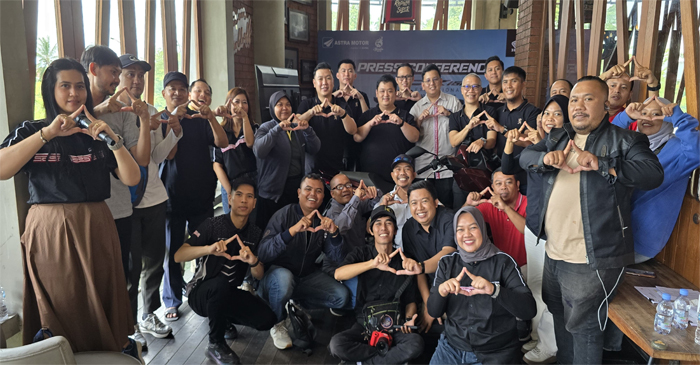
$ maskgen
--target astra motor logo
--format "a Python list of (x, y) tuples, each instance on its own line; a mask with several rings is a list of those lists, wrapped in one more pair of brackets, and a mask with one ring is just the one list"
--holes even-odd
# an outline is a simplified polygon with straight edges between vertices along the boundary
[(333, 48), (334, 43), (334, 39), (331, 37), (324, 37), (322, 40), (322, 47), (325, 48)]

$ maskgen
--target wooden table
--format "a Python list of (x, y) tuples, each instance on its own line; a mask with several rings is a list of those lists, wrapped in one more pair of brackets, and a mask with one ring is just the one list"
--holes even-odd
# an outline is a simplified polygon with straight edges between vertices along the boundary
[[(700, 345), (694, 343), (695, 327), (690, 326), (685, 330), (679, 330), (674, 327), (669, 335), (662, 335), (654, 331), (654, 320), (656, 313), (656, 307), (633, 287), (638, 286), (652, 287), (659, 286), (674, 288), (682, 288), (698, 290), (695, 286), (666, 266), (653, 259), (645, 263), (631, 266), (632, 268), (656, 272), (656, 278), (649, 278), (634, 276), (626, 274), (623, 282), (618, 289), (617, 294), (610, 304), (609, 311), (609, 317), (623, 333), (650, 356), (650, 365), (653, 358), (700, 363)], [(660, 339), (669, 346), (666, 350), (657, 350), (651, 347), (651, 341)]]

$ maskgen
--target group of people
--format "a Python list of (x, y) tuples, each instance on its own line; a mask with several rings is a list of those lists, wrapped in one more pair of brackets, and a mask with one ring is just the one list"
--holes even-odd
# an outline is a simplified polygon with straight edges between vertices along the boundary
[[(614, 296), (627, 265), (653, 258), (665, 245), (677, 219), (689, 173), (700, 165), (698, 121), (658, 95), (658, 78), (635, 60), (634, 74), (619, 64), (599, 76), (586, 76), (575, 83), (558, 79), (550, 86), (550, 99), (539, 109), (522, 96), (527, 73), (494, 57), (486, 60), (485, 89), (478, 74), (465, 75), (461, 88), (462, 100), (442, 92), (440, 68), (430, 64), (420, 73), (423, 95), (412, 88), (416, 75), (408, 62), (377, 80), (373, 108), (367, 95), (352, 86), (357, 76), (353, 60), (340, 61), (334, 78), (332, 66), (321, 61), (312, 73), (316, 95), (295, 106), (286, 92), (274, 92), (269, 101), (270, 120), (259, 125), (253, 120), (247, 90), (237, 87), (228, 91), (223, 106), (212, 106), (212, 88), (202, 79), (190, 83), (183, 73), (169, 71), (163, 79), (164, 111), (141, 100), (149, 64), (128, 53), (120, 57), (104, 45), (86, 49), (80, 60), (58, 59), (50, 64), (43, 76), (41, 89), (47, 118), (20, 124), (0, 145), (0, 179), (8, 179), (22, 171), (28, 175), (31, 207), (21, 239), (25, 274), (23, 341), (28, 344), (48, 331), (67, 337), (74, 351), (121, 351), (139, 358), (147, 343), (144, 333), (163, 339), (173, 331), (154, 313), (164, 302), (164, 322), (177, 320), (184, 295), (195, 313), (208, 318), (210, 329), (206, 355), (222, 365), (241, 362), (225, 341), (237, 337), (236, 324), (268, 331), (278, 350), (293, 347), (286, 323), (288, 302), (293, 299), (305, 308), (329, 308), (334, 315), (354, 315), (358, 322), (330, 339), (330, 352), (344, 362), (406, 363), (432, 351), (431, 364), (526, 363), (601, 363), (603, 348), (618, 350), (621, 334), (607, 320), (607, 304)], [(393, 342), (387, 352), (371, 345), (365, 309), (378, 303), (396, 303), (399, 315), (392, 319)], [(460, 156), (491, 176), (490, 186), (466, 191), (450, 169), (423, 169), (441, 156)], [(646, 82), (651, 97), (642, 103), (629, 102), (632, 82)], [(180, 263), (197, 260), (195, 276), (185, 284)], [(217, 179), (220, 184), (224, 215), (213, 216)], [(143, 301), (142, 316), (136, 318), (139, 287)], [(427, 152), (418, 156), (406, 153), (415, 145)], [(358, 182), (349, 171), (368, 173)]]

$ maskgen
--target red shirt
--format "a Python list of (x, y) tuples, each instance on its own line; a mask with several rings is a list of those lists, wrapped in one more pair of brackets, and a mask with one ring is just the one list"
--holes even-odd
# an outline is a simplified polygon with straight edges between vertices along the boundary
[[(519, 232), (518, 230), (510, 220), (505, 212), (499, 210), (489, 203), (484, 203), (477, 206), (484, 217), (485, 222), (490, 225), (494, 244), (502, 251), (510, 255), (516, 261), (518, 266), (524, 266), (527, 262), (526, 251), (524, 241), (524, 234)], [(519, 193), (514, 210), (522, 216), (526, 218), (527, 197)]]
[[(637, 121), (633, 121), (628, 127), (628, 129), (633, 131), (637, 131)], [(621, 109), (613, 115), (610, 115), (609, 118), (609, 122), (612, 123), (615, 117), (620, 113), (626, 109), (623, 109), (625, 108)]]

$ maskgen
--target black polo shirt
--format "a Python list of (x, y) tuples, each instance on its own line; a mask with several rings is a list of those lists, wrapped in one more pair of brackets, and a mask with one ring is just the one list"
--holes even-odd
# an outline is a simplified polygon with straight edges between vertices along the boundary
[[(241, 128), (237, 136), (233, 130), (225, 130), (229, 143), (227, 147), (223, 148), (213, 147), (213, 161), (223, 165), (227, 174), (229, 182), (245, 174), (254, 173), (257, 171), (256, 166), (256, 158), (252, 149), (246, 145), (243, 128)], [(253, 123), (252, 126), (253, 134), (258, 130), (258, 125)]]
[[(215, 147), (213, 132), (208, 120), (200, 118), (189, 119), (183, 118), (180, 122), (183, 132), (183, 136), (177, 144), (177, 152), (172, 160), (166, 160), (161, 164), (160, 175), (168, 194), (168, 209), (177, 212), (187, 212), (193, 215), (202, 214), (211, 209), (214, 199), (217, 179), (212, 167), (212, 159), (210, 147)], [(188, 110), (188, 114), (195, 114), (195, 111)]]
[[(507, 104), (502, 104), (498, 111), (499, 117), (497, 120), (506, 130), (517, 129), (521, 128), (522, 125), (525, 121), (533, 129), (537, 129), (537, 117), (541, 112), (541, 110), (535, 106), (529, 103), (527, 99), (523, 99), (523, 102), (519, 106), (512, 110), (508, 109)], [(504, 134), (499, 134), (497, 141), (497, 152), (499, 156), (501, 156), (505, 147), (506, 141)], [(514, 146), (513, 154), (516, 155), (520, 153), (525, 147)]]
[[(416, 284), (415, 276), (402, 276), (377, 269), (371, 269), (359, 275), (358, 279), (355, 310), (358, 322), (363, 324), (362, 309), (365, 304), (374, 301), (385, 301), (389, 302), (394, 300), (394, 296), (407, 278), (410, 278), (410, 283), (401, 295), (399, 300), (401, 304), (400, 309), (405, 319), (405, 307), (409, 304), (414, 302), (417, 297)], [(365, 262), (372, 260), (378, 255), (375, 245), (364, 245), (355, 248), (347, 255), (341, 266)], [(403, 270), (401, 255), (396, 255), (392, 259), (388, 266), (397, 270)]]
[(416, 101), (412, 100), (395, 100), (395, 105), (397, 108), (405, 110), (410, 111), (413, 106), (415, 105)]
[[(402, 131), (400, 126), (392, 123), (382, 123), (372, 128), (367, 136), (360, 144), (359, 171), (375, 173), (387, 182), (392, 182), (391, 173), (391, 165), (395, 157), (404, 153), (415, 145), (407, 140)], [(358, 128), (366, 124), (377, 115), (383, 113), (377, 105), (361, 115), (357, 121)], [(397, 115), (406, 123), (417, 128), (416, 124), (413, 117), (407, 110), (396, 108), (390, 113)]]
[[(441, 205), (437, 207), (436, 215), (430, 225), (429, 232), (426, 232), (420, 224), (412, 217), (408, 219), (404, 225), (402, 232), (403, 247), (405, 252), (413, 257), (420, 262), (426, 261), (434, 256), (445, 247), (452, 247), (457, 248), (454, 239), (453, 221), (454, 213)], [(432, 283), (435, 274), (428, 274), (429, 278), (429, 283)]]
[[(490, 96), (489, 94), (489, 102), (486, 103), (486, 105), (491, 107), (495, 109), (498, 109), (504, 105), (506, 103), (497, 101), (499, 96), (491, 94)], [(482, 95), (490, 92), (490, 85), (489, 86), (488, 84), (486, 88), (482, 88)]]
[[(212, 218), (208, 218), (203, 222), (199, 226), (186, 242), (191, 246), (201, 247), (210, 245), (221, 240), (227, 240), (235, 235), (239, 235), (244, 245), (248, 246), (253, 254), (257, 256), (257, 249), (262, 233), (260, 229), (249, 221), (242, 229), (238, 229), (232, 222), (229, 214), (223, 214)], [(226, 276), (231, 286), (235, 288), (241, 285), (250, 265), (240, 260), (229, 260), (225, 257), (213, 255), (206, 255), (197, 259), (197, 268), (194, 276), (187, 286), (188, 294), (194, 285), (220, 275)], [(238, 255), (240, 251), (240, 243), (235, 239), (227, 245), (226, 253), (232, 256)]]
[[(451, 113), (449, 120), (449, 130), (459, 132), (464, 129), (473, 117), (485, 111), (496, 120), (498, 120), (497, 110), (485, 104), (480, 104), (480, 106), (469, 116), (465, 113), (463, 108), (457, 113)], [(487, 138), (488, 128), (485, 124), (482, 124), (472, 129), (471, 129), (461, 144), (469, 146), (473, 142), (481, 138)], [(482, 115), (479, 120), (488, 120), (487, 116)]]
[[(326, 118), (321, 116), (313, 116), (309, 122), (310, 127), (311, 126), (321, 142), (321, 147), (315, 156), (315, 162), (314, 171), (321, 171), (332, 176), (346, 169), (343, 160), (345, 150), (352, 137), (346, 132), (342, 121), (339, 116), (334, 116), (330, 118)], [(297, 110), (297, 114), (303, 114), (316, 105), (322, 104), (317, 95), (316, 97), (302, 100)], [(348, 108), (346, 104), (341, 105), (341, 99), (331, 96), (331, 104), (342, 106), (351, 117), (353, 112)]]
[[(363, 114), (361, 104), (359, 99), (355, 98), (349, 98), (346, 101), (344, 97), (337, 98), (337, 101), (334, 103), (343, 108), (350, 111), (350, 115), (356, 120)], [(367, 94), (363, 92), (358, 90), (364, 99), (369, 109), (370, 103)]]
[[(58, 137), (43, 145), (20, 170), (28, 175), (29, 204), (75, 203), (104, 201), (110, 197), (110, 175), (117, 167), (117, 163), (113, 153), (108, 148), (105, 142), (95, 140), (82, 132), (70, 136)], [(0, 149), (12, 146), (37, 133), (40, 129), (50, 124), (44, 120), (37, 121), (25, 121), (12, 131), (0, 145)]]

